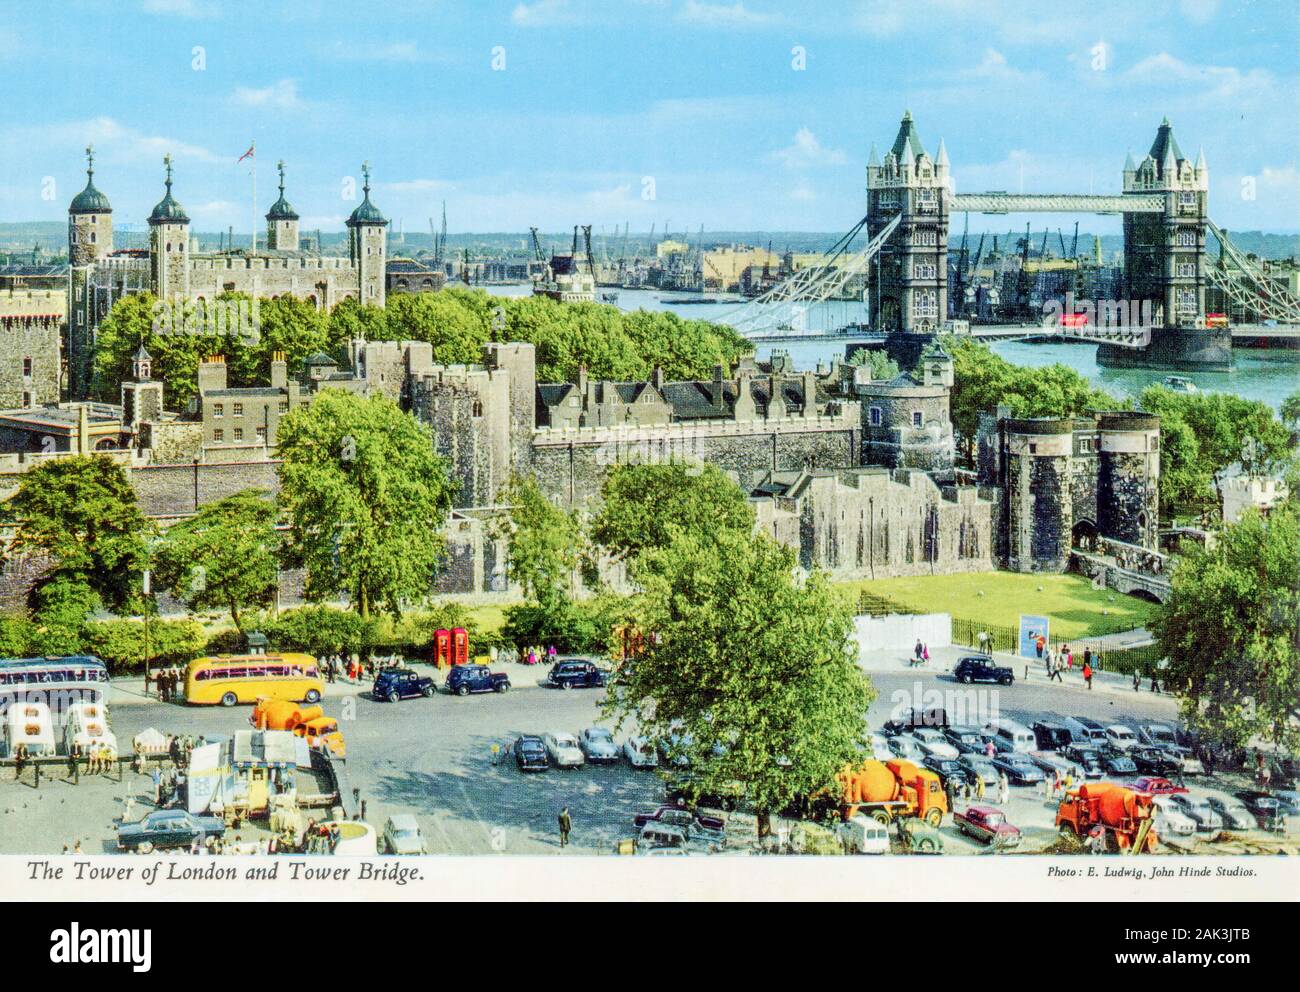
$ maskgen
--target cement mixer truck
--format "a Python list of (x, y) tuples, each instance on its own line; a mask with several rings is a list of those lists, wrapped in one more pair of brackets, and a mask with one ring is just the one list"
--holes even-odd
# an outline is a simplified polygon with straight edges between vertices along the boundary
[(885, 824), (899, 817), (918, 817), (933, 827), (938, 827), (948, 809), (946, 796), (939, 778), (935, 773), (902, 759), (883, 761), (871, 759), (854, 768), (847, 768), (836, 777), (841, 790), (840, 803), (841, 816), (846, 822), (859, 813), (864, 813)]
[(1154, 812), (1151, 795), (1135, 791), (1110, 781), (1085, 784), (1069, 791), (1058, 807), (1056, 822), (1059, 832), (1073, 834), (1081, 838), (1097, 832), (1104, 840), (1105, 850), (1126, 853), (1154, 852), (1158, 843), (1154, 825)]
[(259, 697), (249, 723), (257, 730), (287, 731), (306, 739), (311, 747), (327, 747), (337, 758), (346, 758), (346, 744), (337, 722), (333, 719), (325, 716), (320, 706), (303, 707), (296, 703)]

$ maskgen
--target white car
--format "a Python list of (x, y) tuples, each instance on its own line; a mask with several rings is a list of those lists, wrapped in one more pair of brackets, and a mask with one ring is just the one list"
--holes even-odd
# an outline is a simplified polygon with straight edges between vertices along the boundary
[(1197, 826), (1195, 822), (1178, 808), (1172, 801), (1171, 797), (1164, 795), (1157, 795), (1152, 798), (1154, 813), (1154, 827), (1158, 836), (1193, 836), (1196, 832)]
[(573, 734), (566, 732), (551, 732), (544, 736), (543, 741), (552, 763), (557, 767), (580, 767), (584, 765), (586, 759), (577, 739)]
[(1115, 724), (1105, 728), (1106, 742), (1115, 748), (1126, 751), (1140, 743), (1136, 735), (1132, 729), (1124, 725)]
[(425, 855), (429, 852), (415, 816), (407, 814), (401, 814), (389, 818), (384, 826), (383, 835), (383, 849), (393, 855)]
[(913, 728), (912, 734), (919, 742), (922, 749), (926, 755), (944, 758), (957, 759), (960, 752), (948, 741), (940, 731), (930, 727)]
[(653, 769), (658, 767), (658, 757), (654, 747), (643, 737), (636, 736), (628, 739), (623, 746), (623, 752), (631, 767), (639, 769)]
[(591, 727), (582, 731), (580, 738), (580, 746), (587, 760), (594, 763), (618, 763), (620, 756), (620, 750), (611, 732), (605, 727)]
[(888, 740), (884, 735), (877, 733), (871, 733), (869, 741), (874, 757), (880, 760), (886, 760), (892, 757), (892, 753), (889, 748), (888, 744)]
[(890, 854), (890, 847), (888, 831), (885, 825), (859, 812), (845, 822), (839, 825), (838, 834), (848, 853), (857, 854)]

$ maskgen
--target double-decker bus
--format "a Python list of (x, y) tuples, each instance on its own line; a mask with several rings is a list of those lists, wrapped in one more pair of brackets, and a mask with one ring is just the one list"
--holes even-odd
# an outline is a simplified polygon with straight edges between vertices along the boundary
[(15, 702), (44, 703), (49, 709), (56, 723), (63, 723), (75, 703), (104, 704), (109, 681), (107, 666), (101, 659), (91, 655), (80, 656), (0, 659), (0, 711), (7, 711)]
[(284, 653), (268, 655), (220, 656), (200, 658), (190, 663), (187, 669), (185, 691), (186, 702), (193, 705), (219, 705), (231, 707), (241, 703), (252, 704), (261, 699), (272, 699), (315, 704), (321, 699), (324, 689), (316, 659), (306, 654)]

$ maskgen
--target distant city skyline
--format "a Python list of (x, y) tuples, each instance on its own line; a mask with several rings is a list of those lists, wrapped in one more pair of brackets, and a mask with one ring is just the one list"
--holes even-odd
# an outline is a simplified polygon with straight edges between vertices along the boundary
[[(1294, 58), (1298, 19), (1290, 1), (1166, 0), (1141, 7), (1107, 1), (1082, 9), (989, 0), (869, 0), (801, 5), (760, 0), (548, 0), (493, 2), (393, 0), (342, 8), (316, 0), (236, 10), (211, 0), (74, 1), (53, 7), (21, 7), (0, 30), (0, 62), (7, 140), (0, 152), (0, 220), (58, 222), (85, 181), (83, 148), (96, 146), (95, 180), (121, 223), (139, 227), (163, 192), (163, 154), (175, 158), (175, 193), (199, 230), (249, 232), (277, 197), (275, 162), (286, 161), (288, 199), (302, 216), (302, 230), (338, 231), (360, 193), (362, 160), (372, 163), (374, 203), (408, 233), (439, 223), (444, 199), (451, 231), (566, 230), (576, 224), (648, 230), (840, 231), (865, 213), (865, 168), (873, 142), (883, 155), (908, 108), (931, 155), (944, 139), (957, 191), (1118, 192), (1126, 152), (1141, 160), (1166, 115), (1189, 158), (1203, 146), (1210, 171), (1210, 215), (1229, 230), (1300, 231), (1300, 137), (1293, 123), (1300, 90)], [(970, 217), (971, 231), (1023, 229), (1026, 217)], [(252, 203), (248, 162), (235, 162), (257, 141), (257, 203)], [(1118, 218), (1077, 218), (1098, 234), (1118, 233)], [(1033, 229), (1072, 227), (1075, 218), (1035, 215)]]

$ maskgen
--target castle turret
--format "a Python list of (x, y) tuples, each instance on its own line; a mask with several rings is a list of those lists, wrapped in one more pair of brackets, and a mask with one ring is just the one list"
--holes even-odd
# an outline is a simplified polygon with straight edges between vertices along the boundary
[(364, 198), (348, 219), (350, 256), (352, 263), (358, 268), (361, 303), (383, 307), (385, 302), (386, 230), (389, 222), (370, 200), (370, 175), (368, 163), (363, 163)]
[(87, 166), (87, 185), (69, 204), (69, 259), (72, 266), (92, 264), (110, 253), (113, 248), (113, 230), (112, 209), (108, 199), (93, 183), (93, 146), (86, 147)]
[(1024, 572), (1065, 572), (1072, 552), (1073, 504), (1071, 489), (1071, 463), (1074, 439), (1074, 421), (1067, 418), (1013, 419), (1001, 421), (1001, 461), (1002, 513), (1005, 547), (1000, 549), (1010, 570)]
[(1158, 416), (1136, 411), (1102, 412), (1098, 417), (1098, 448), (1097, 493), (1098, 530), (1104, 536), (1154, 550), (1158, 550), (1158, 490), (1160, 470), (1160, 420)]
[(279, 175), (279, 197), (266, 214), (267, 228), (267, 244), (269, 249), (294, 250), (299, 249), (299, 216), (285, 198), (285, 166), (282, 160), (276, 164)]
[(187, 297), (189, 288), (189, 219), (180, 203), (172, 197), (172, 160), (170, 154), (164, 157), (166, 175), (165, 184), (166, 190), (164, 198), (154, 207), (148, 219), (150, 235), (151, 289), (162, 300), (177, 295)]
[(161, 420), (163, 410), (163, 382), (152, 380), (152, 358), (142, 343), (132, 359), (132, 379), (121, 383), (121, 402), (123, 410), (123, 426), (136, 434), (143, 423)]

